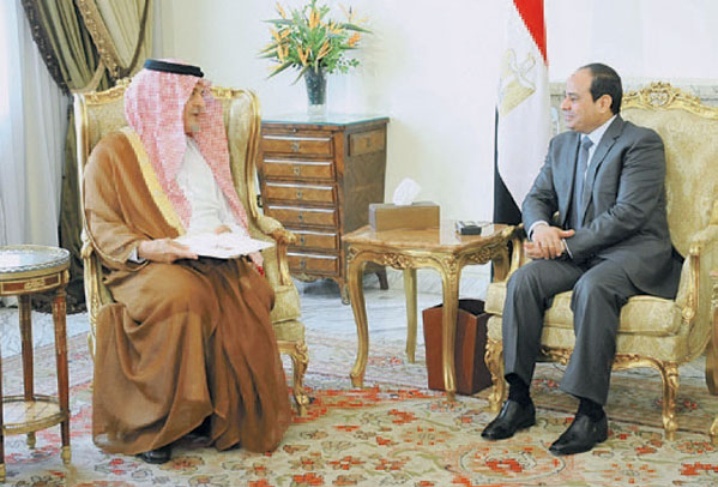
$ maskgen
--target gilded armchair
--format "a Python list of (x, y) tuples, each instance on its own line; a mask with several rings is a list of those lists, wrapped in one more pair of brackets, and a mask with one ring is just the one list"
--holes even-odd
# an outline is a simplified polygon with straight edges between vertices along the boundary
[[(223, 105), (224, 119), (228, 137), (232, 173), (236, 189), (247, 211), (251, 237), (258, 239), (276, 242), (275, 246), (263, 251), (265, 274), (275, 291), (275, 305), (271, 316), (280, 352), (290, 355), (293, 367), (292, 387), (299, 414), (304, 415), (309, 401), (303, 387), (303, 379), (308, 363), (308, 352), (305, 341), (305, 328), (300, 319), (300, 302), (298, 292), (289, 274), (287, 256), (287, 246), (296, 238), (293, 234), (285, 230), (277, 220), (262, 215), (258, 210), (255, 186), (256, 160), (260, 128), (259, 101), (251, 91), (212, 87), (212, 93)], [(92, 148), (106, 134), (126, 126), (123, 96), (130, 80), (123, 80), (116, 87), (106, 91), (75, 95), (74, 104), (79, 178), (82, 182), (83, 171)], [(91, 330), (87, 340), (94, 356), (97, 313), (104, 304), (112, 302), (112, 295), (103, 283), (103, 269), (99, 258), (86, 234), (87, 230), (83, 208), (83, 243), (84, 285), (90, 318)], [(80, 205), (83, 206), (82, 187), (80, 183)]]
[[(623, 99), (622, 117), (635, 123), (655, 129), (664, 139), (667, 163), (666, 184), (668, 216), (671, 238), (675, 247), (685, 259), (677, 297), (672, 300), (643, 295), (632, 297), (621, 311), (614, 370), (638, 367), (652, 367), (660, 373), (663, 386), (663, 402), (662, 419), (666, 437), (672, 440), (678, 427), (676, 415), (676, 399), (679, 382), (678, 367), (697, 358), (709, 347), (709, 357), (713, 355), (709, 345), (712, 332), (710, 271), (718, 264), (718, 122), (718, 108), (702, 105), (698, 99), (665, 83), (654, 83), (639, 91), (627, 93)], [(542, 359), (566, 364), (569, 360), (575, 340), (570, 306), (571, 292), (558, 294), (545, 314), (541, 345)], [(489, 397), (490, 407), (497, 411), (505, 396), (501, 324), (506, 285), (506, 280), (490, 284), (487, 295), (486, 311), (493, 314), (489, 321), (486, 361), (492, 373), (493, 387)], [(517, 231), (514, 240), (514, 254), (509, 275), (525, 262), (520, 241), (524, 232)], [(709, 359), (706, 370), (706, 380), (711, 394), (717, 394), (715, 364)], [(718, 420), (707, 427), (714, 442), (718, 441)]]

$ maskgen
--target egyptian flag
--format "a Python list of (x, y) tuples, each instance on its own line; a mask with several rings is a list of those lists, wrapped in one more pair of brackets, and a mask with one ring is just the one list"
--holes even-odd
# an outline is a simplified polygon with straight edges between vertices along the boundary
[(550, 113), (550, 98), (548, 78), (548, 63), (546, 51), (546, 36), (544, 20), (543, 0), (512, 0), (508, 17), (506, 49), (501, 62), (500, 82), (496, 116), (494, 198), (494, 223), (518, 224), (521, 220), (520, 207), (543, 163), (551, 134)]

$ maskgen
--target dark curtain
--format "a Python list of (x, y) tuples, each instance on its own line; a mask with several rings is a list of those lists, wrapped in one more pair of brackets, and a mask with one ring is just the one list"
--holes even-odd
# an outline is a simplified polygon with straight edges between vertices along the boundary
[[(134, 6), (136, 2), (143, 2), (138, 36), (131, 62), (128, 66), (120, 67), (114, 55), (114, 47), (100, 16), (96, 0), (21, 0), (35, 42), (51, 75), (63, 92), (70, 96), (72, 92), (103, 90), (113, 86), (117, 78), (131, 74), (144, 60), (143, 42), (149, 30), (147, 27), (151, 0), (115, 0), (115, 4), (105, 4), (105, 9), (114, 7), (121, 9)], [(68, 307), (71, 312), (83, 307), (84, 297), (82, 261), (80, 256), (81, 244), (82, 217), (79, 208), (79, 189), (77, 175), (76, 142), (73, 110), (68, 111), (68, 125), (64, 155), (58, 155), (58, 164), (63, 164), (59, 234), (60, 245), (71, 252), (71, 281), (68, 287)]]

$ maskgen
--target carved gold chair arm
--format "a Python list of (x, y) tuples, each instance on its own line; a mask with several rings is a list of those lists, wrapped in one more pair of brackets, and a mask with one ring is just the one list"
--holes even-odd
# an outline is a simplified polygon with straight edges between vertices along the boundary
[(523, 223), (513, 227), (510, 239), (511, 243), (511, 259), (509, 271), (506, 277), (506, 280), (517, 270), (529, 260), (524, 253), (523, 243), (526, 238), (526, 234)]
[(277, 243), (286, 246), (296, 243), (297, 239), (295, 234), (283, 228), (273, 230), (270, 235)]
[(693, 235), (689, 242), (689, 247), (683, 267), (678, 292), (675, 301), (681, 311), (683, 321), (689, 334), (688, 343), (690, 349), (689, 356), (693, 356), (703, 351), (710, 334), (709, 327), (706, 322), (710, 313), (711, 289), (710, 274), (718, 263), (718, 225), (710, 225)]
[(297, 238), (295, 234), (285, 229), (279, 221), (271, 217), (262, 215), (257, 218), (257, 226), (262, 233), (271, 237), (279, 244), (286, 246), (294, 244), (296, 242)]
[(708, 285), (710, 272), (718, 266), (718, 224), (710, 224), (690, 238), (689, 254), (697, 257), (698, 262), (696, 262), (694, 272), (701, 275), (695, 279), (700, 279), (701, 285)]
[[(692, 236), (690, 240), (690, 247), (689, 254), (690, 258), (694, 260), (691, 270), (693, 274), (691, 277), (696, 289), (696, 300), (700, 294), (700, 299), (706, 299), (710, 285), (710, 274), (718, 265), (718, 224), (710, 224)], [(709, 306), (708, 302), (699, 303), (700, 309), (705, 309)], [(706, 289), (699, 289), (702, 285)]]
[(289, 270), (289, 264), (287, 256), (287, 248), (296, 242), (297, 238), (295, 234), (285, 229), (279, 221), (273, 218), (263, 215), (258, 215), (256, 221), (257, 226), (262, 233), (271, 237), (276, 242), (277, 250), (277, 262), (279, 270), (279, 279), (281, 285), (286, 285), (292, 282)]

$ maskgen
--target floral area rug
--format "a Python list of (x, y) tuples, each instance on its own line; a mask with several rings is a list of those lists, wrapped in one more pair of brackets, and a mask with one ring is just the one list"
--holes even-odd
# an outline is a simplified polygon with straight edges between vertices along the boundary
[[(643, 368), (613, 372), (609, 400), (606, 409), (610, 419), (629, 422), (640, 425), (662, 428), (662, 385), (659, 373), (654, 369)], [(388, 342), (370, 343), (368, 364), (365, 375), (365, 385), (397, 386), (421, 389), (426, 389), (428, 385), (424, 346), (420, 344), (417, 348), (415, 363), (408, 363), (404, 351), (405, 343), (392, 340)], [(680, 368), (677, 404), (677, 419), (680, 432), (707, 433), (714, 419), (718, 418), (718, 396), (709, 395), (705, 381), (705, 357)], [(356, 337), (345, 337), (347, 346), (337, 346), (336, 338), (310, 335), (310, 361), (307, 384), (317, 380), (337, 388), (350, 387), (349, 373), (356, 359)], [(538, 363), (531, 391), (537, 407), (570, 414), (576, 413), (578, 402), (558, 389), (565, 367), (554, 363)], [(476, 397), (485, 407), (489, 389), (477, 393)]]
[[(148, 465), (131, 456), (103, 454), (91, 441), (91, 364), (84, 335), (68, 340), (71, 361), (72, 463), (66, 466), (61, 463), (59, 427), (39, 431), (35, 450), (27, 448), (24, 436), (5, 437), (6, 485), (11, 486), (100, 486), (105, 487), (150, 486), (262, 487), (349, 486), (477, 487), (482, 486), (718, 486), (718, 452), (706, 434), (717, 403), (697, 381), (683, 381), (679, 422), (682, 428), (674, 442), (663, 440), (662, 429), (618, 416), (618, 408), (635, 408), (634, 418), (660, 418), (659, 389), (646, 378), (614, 377), (609, 415), (610, 439), (589, 453), (568, 457), (553, 457), (547, 447), (566, 427), (576, 406), (570, 402), (564, 405), (550, 397), (559, 395), (555, 382), (562, 371), (542, 365), (533, 388), (539, 409), (537, 425), (503, 442), (483, 442), (480, 431), (493, 417), (482, 397), (459, 396), (455, 402), (446, 401), (443, 393), (427, 390), (423, 351), (415, 364), (405, 363), (402, 343), (372, 343), (364, 390), (352, 389), (348, 376), (355, 357), (355, 337), (308, 335), (311, 360), (305, 383), (312, 400), (307, 418), (296, 417), (278, 450), (261, 456), (238, 449), (220, 453), (185, 440), (174, 449), (172, 462), (161, 466)], [(46, 346), (36, 353), (38, 389), (53, 390), (54, 351)], [(19, 357), (11, 357), (3, 362), (6, 388), (19, 386)], [(692, 432), (686, 416), (705, 419), (699, 433)], [(630, 399), (615, 400), (618, 396), (629, 395)], [(616, 389), (625, 381), (627, 390)]]

